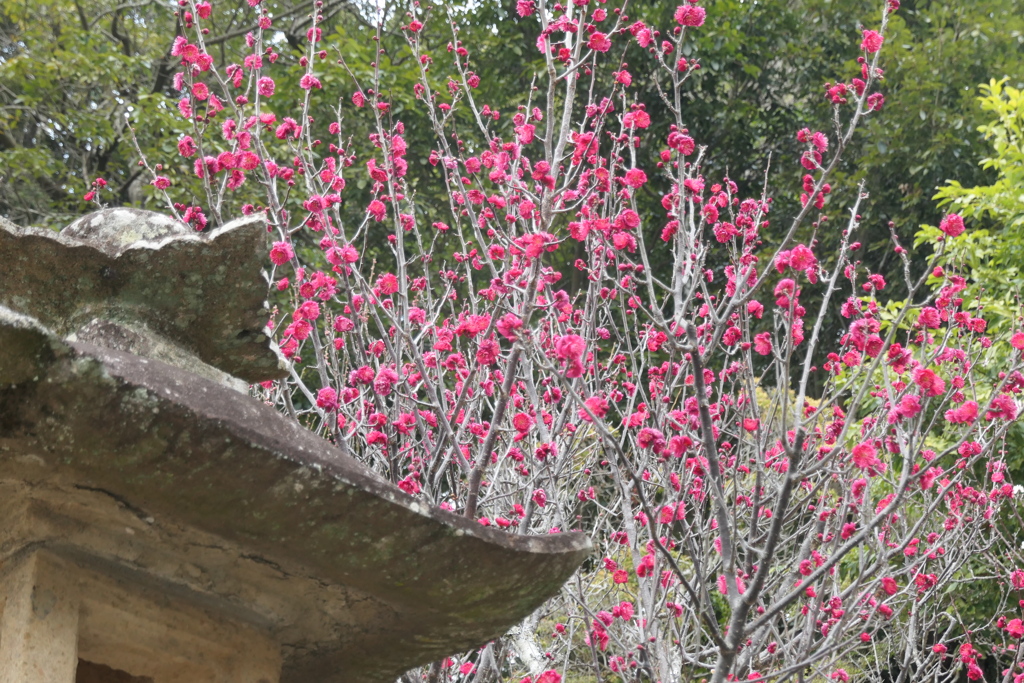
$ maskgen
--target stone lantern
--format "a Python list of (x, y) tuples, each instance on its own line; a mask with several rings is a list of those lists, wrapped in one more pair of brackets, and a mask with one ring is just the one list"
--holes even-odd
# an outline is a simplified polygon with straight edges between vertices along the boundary
[(85, 216), (58, 233), (0, 223), (0, 683), (371, 683), (391, 681), (408, 669), (492, 640), (534, 610), (568, 578), (591, 549), (588, 539), (578, 534), (519, 536), (485, 527), (411, 497), (312, 433), (247, 394), (247, 383), (283, 377), (288, 368), (265, 333), (265, 284), (260, 271), (268, 243), (265, 222), (249, 217), (201, 235), (175, 220), (148, 212), (114, 208)]

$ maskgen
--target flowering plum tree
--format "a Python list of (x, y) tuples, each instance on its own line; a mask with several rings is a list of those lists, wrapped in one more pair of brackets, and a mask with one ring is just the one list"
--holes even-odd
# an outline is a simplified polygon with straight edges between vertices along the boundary
[[(891, 246), (906, 265), (904, 283), (887, 283), (860, 251), (861, 207), (871, 201), (860, 186), (832, 185), (835, 168), (863, 121), (883, 111), (881, 55), (896, 0), (880, 1), (878, 14), (851, 43), (858, 69), (823, 89), (835, 112), (832, 131), (793, 131), (805, 151), (797, 164), (779, 171), (803, 176), (802, 210), (776, 217), (767, 191), (747, 198), (729, 178), (705, 178), (701, 169), (711, 153), (687, 132), (685, 87), (701, 64), (686, 48), (689, 35), (714, 18), (693, 0), (679, 4), (670, 26), (647, 26), (606, 0), (518, 0), (518, 18), (535, 26), (543, 66), (518, 110), (501, 112), (480, 100), (472, 52), (451, 12), (411, 2), (401, 30), (416, 75), (414, 92), (435, 139), (432, 149), (413, 149), (375, 61), (368, 82), (328, 48), (316, 1), (294, 92), (282, 91), (272, 16), (254, 0), (242, 63), (217, 65), (203, 41), (211, 3), (180, 0), (183, 33), (173, 44), (180, 113), (192, 130), (178, 141), (178, 152), (193, 163), (194, 178), (164, 176), (155, 159), (142, 161), (177, 216), (201, 230), (239, 213), (264, 212), (272, 235), (267, 282), (279, 305), (268, 325), (294, 367), (289, 378), (253, 390), (414, 496), (518, 535), (583, 528), (601, 551), (548, 605), (500, 642), (406, 675), (437, 681), (522, 677), (534, 683), (574, 680), (865, 680), (883, 670), (902, 681), (980, 679), (994, 652), (1002, 663), (1000, 680), (1024, 681), (1017, 643), (1024, 633), (1012, 590), (1024, 589), (1009, 533), (998, 524), (1014, 495), (1003, 460), (1004, 439), (1018, 413), (1024, 333), (992, 340), (980, 311), (962, 296), (965, 279), (938, 254), (924, 275), (916, 276), (895, 232)], [(660, 73), (657, 95), (676, 120), (665, 140), (645, 136), (652, 121), (619, 54), (637, 43)], [(981, 625), (964, 621), (949, 590), (977, 578), (1004, 581), (1003, 600)], [(410, 180), (409, 165), (428, 163), (445, 190), (447, 207), (426, 206)], [(372, 154), (358, 155), (347, 122), (360, 111), (373, 117)], [(662, 186), (662, 215), (640, 213), (637, 197)], [(200, 200), (173, 204), (169, 189), (199, 179)], [(823, 230), (842, 236), (826, 268), (815, 246)], [(825, 338), (822, 320), (833, 310), (845, 321), (841, 338)], [(646, 144), (661, 150), (656, 168), (638, 165), (638, 149)], [(953, 213), (940, 226), (948, 244), (965, 230)], [(313, 104), (332, 97), (331, 119), (315, 118)], [(239, 201), (242, 186), (259, 191), (260, 205)], [(427, 39), (426, 21), (443, 26), (444, 40)], [(344, 76), (353, 86), (329, 93)], [(383, 53), (385, 34), (372, 37)]]

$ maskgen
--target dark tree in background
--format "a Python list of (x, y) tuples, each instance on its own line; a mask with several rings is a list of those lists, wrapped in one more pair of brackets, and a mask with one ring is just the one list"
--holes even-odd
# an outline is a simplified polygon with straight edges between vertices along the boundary
[[(75, 0), (4, 0), (0, 16), (0, 213), (19, 224), (59, 228), (90, 208), (82, 199), (97, 177), (109, 184), (101, 196), (109, 204), (154, 208), (152, 188), (141, 182), (130, 123), (145, 156), (187, 163), (173, 152), (177, 137), (188, 132), (176, 112), (170, 37), (182, 31), (183, 15), (175, 2), (98, 0), (86, 10)], [(1024, 0), (984, 0), (968, 3), (907, 0), (892, 21), (883, 91), (900, 105), (884, 109), (852, 142), (836, 180), (862, 180), (872, 200), (865, 204), (862, 254), (891, 281), (899, 280), (900, 263), (891, 257), (889, 222), (906, 245), (921, 224), (936, 225), (941, 215), (933, 199), (937, 188), (952, 178), (967, 186), (990, 183), (993, 177), (978, 165), (989, 149), (976, 129), (987, 120), (977, 103), (978, 84), (1008, 75), (1015, 86), (1024, 85)], [(708, 147), (707, 167), (712, 174), (730, 174), (744, 194), (757, 194), (766, 181), (778, 215), (792, 215), (802, 193), (797, 174), (780, 171), (796, 168), (801, 148), (793, 133), (803, 127), (832, 131), (824, 84), (850, 78), (860, 69), (844, 48), (872, 6), (870, 0), (718, 0), (709, 6), (710, 21), (680, 55), (701, 65), (685, 94), (684, 111), (693, 136)], [(541, 70), (533, 40), (515, 11), (515, 0), (481, 0), (467, 10), (464, 3), (437, 3), (430, 13), (449, 13), (461, 26), (457, 38), (432, 21), (422, 39), (435, 53), (455, 39), (472, 46), (471, 62), (480, 80), (475, 99), (504, 114), (492, 127), (509, 138), (516, 108), (529, 103), (535, 74)], [(410, 185), (428, 201), (419, 202), (427, 213), (448, 203), (440, 172), (427, 162), (432, 148), (430, 125), (413, 102), (414, 57), (399, 38), (405, 3), (384, 2), (384, 30), (378, 64), (393, 105), (391, 116), (407, 123), (412, 164)], [(354, 77), (368, 82), (375, 59), (372, 26), (377, 2), (327, 0), (322, 7), (328, 50), (324, 92), (352, 92)], [(302, 40), (310, 22), (309, 3), (268, 0), (275, 27), (273, 47), (296, 81), (301, 75)], [(218, 64), (239, 63), (244, 55), (248, 2), (219, 2), (207, 42)], [(651, 77), (650, 64), (635, 42), (604, 57), (629, 64), (638, 98), (648, 103), (655, 140), (666, 137), (670, 118)], [(654, 0), (627, 6), (630, 18), (668, 26), (676, 2)], [(808, 227), (799, 239), (818, 239), (826, 263), (839, 245), (840, 230)], [(639, 202), (651, 212), (660, 211), (661, 196), (670, 189), (662, 178), (653, 176)], [(317, 93), (312, 110), (317, 121), (330, 118), (339, 100)], [(189, 204), (202, 195), (198, 181), (171, 189), (174, 200)], [(372, 116), (363, 109), (348, 118), (350, 130), (371, 132)], [(370, 188), (362, 179), (345, 194), (350, 205), (358, 206)], [(658, 149), (645, 141), (638, 160), (654, 169)], [(363, 247), (388, 258), (378, 243), (384, 235), (371, 230)], [(366, 134), (355, 133), (350, 151), (367, 152)], [(466, 145), (481, 145), (471, 121), (465, 122)], [(665, 254), (654, 253), (651, 267), (667, 269)], [(762, 233), (769, 243), (781, 235), (776, 225)], [(259, 188), (241, 188), (258, 203)], [(926, 254), (913, 254), (914, 264), (922, 268)], [(572, 288), (581, 286), (579, 271), (573, 271)], [(842, 326), (833, 318), (825, 330), (838, 330)], [(286, 77), (281, 90), (294, 91)]]
[[(81, 198), (96, 177), (103, 177), (113, 189), (107, 202), (144, 206), (148, 192), (141, 186), (126, 121), (147, 121), (137, 132), (143, 152), (171, 152), (182, 124), (173, 116), (171, 37), (181, 29), (176, 3), (99, 0), (84, 7), (68, 0), (6, 0), (0, 7), (0, 213), (20, 224), (59, 227), (88, 208)], [(1024, 82), (1024, 1), (984, 0), (968, 3), (907, 0), (893, 21), (885, 91), (901, 103), (871, 123), (866, 145), (849, 155), (848, 169), (873, 168), (866, 182), (873, 199), (866, 213), (870, 248), (888, 240), (888, 220), (907, 236), (921, 223), (936, 223), (939, 213), (931, 200), (937, 186), (952, 178), (970, 186), (987, 180), (977, 163), (986, 148), (975, 129), (986, 120), (976, 104), (977, 84), (1006, 75)], [(714, 170), (736, 169), (734, 179), (746, 191), (763, 183), (748, 161), (752, 151), (766, 168), (770, 155), (774, 166), (796, 164), (798, 146), (791, 133), (804, 126), (828, 130), (829, 107), (822, 86), (858, 70), (842, 48), (870, 6), (869, 0), (761, 0), (718, 0), (709, 5), (710, 21), (687, 57), (702, 64), (685, 104), (695, 138), (710, 146)], [(470, 11), (455, 9), (481, 81), (478, 98), (507, 114), (501, 124), (511, 126), (511, 112), (528, 98), (536, 53), (514, 10), (515, 1), (482, 0)], [(327, 0), (324, 9), (331, 38), (331, 62), (340, 56), (365, 71), (373, 49), (367, 29), (373, 3)], [(281, 59), (296, 63), (309, 18), (309, 3), (271, 2)], [(224, 2), (218, 3), (218, 20), (209, 37), (215, 59), (230, 64), (242, 52), (247, 4), (236, 0), (237, 12), (224, 12)], [(411, 58), (399, 50), (381, 56), (381, 67), (399, 94), (409, 92), (401, 64)], [(628, 11), (638, 19), (666, 20), (676, 3), (654, 0), (635, 4)], [(630, 65), (636, 81), (651, 83), (635, 44), (620, 56)], [(796, 202), (800, 187), (770, 187), (778, 202)], [(388, 25), (394, 30), (404, 20), (401, 2), (387, 5)], [(653, 83), (648, 85), (654, 126), (669, 119), (657, 107)], [(332, 75), (340, 84), (351, 80), (340, 66)], [(428, 142), (412, 124), (411, 144)], [(425, 149), (418, 175), (430, 178)], [(450, 35), (429, 35), (424, 38), (442, 46)], [(649, 193), (650, 202), (659, 201), (656, 185)], [(769, 183), (785, 182), (789, 175), (778, 174)]]

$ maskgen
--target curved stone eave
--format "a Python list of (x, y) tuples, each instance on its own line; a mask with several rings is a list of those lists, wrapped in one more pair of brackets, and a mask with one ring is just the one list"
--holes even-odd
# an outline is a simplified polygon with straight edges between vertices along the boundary
[[(22, 228), (0, 219), (0, 259), (7, 269), (0, 278), (0, 304), (32, 316), (64, 337), (96, 317), (111, 317), (143, 322), (172, 341), (188, 347), (206, 363), (250, 383), (281, 378), (287, 374), (287, 363), (263, 330), (269, 313), (263, 293), (267, 285), (260, 275), (267, 244), (266, 222), (258, 216), (240, 218), (208, 233), (177, 234), (127, 245), (113, 245), (101, 240), (84, 240), (37, 228)], [(59, 273), (62, 283), (58, 288), (52, 280)]]
[[(285, 664), (285, 680), (385, 681), (408, 668), (492, 640), (535, 609), (567, 579), (590, 551), (589, 539), (579, 534), (526, 536), (504, 533), (417, 501), (276, 411), (246, 396), (163, 363), (86, 344), (67, 345), (37, 327), (27, 336), (24, 316), (16, 320), (0, 311), (0, 339), (15, 332), (44, 345), (48, 350), (0, 345), (0, 379), (20, 360), (35, 359), (37, 374), (0, 389), (0, 440), (7, 449), (30, 448), (59, 464), (55, 475), (114, 493), (139, 509), (215, 534), (327, 585), (351, 586), (388, 604), (392, 610), (364, 634), (347, 634), (342, 642), (309, 643), (304, 656)], [(5, 468), (5, 456), (0, 448), (0, 476)]]
[(96, 244), (89, 241), (47, 229), (19, 226), (0, 216), (0, 230), (16, 237), (27, 236), (40, 237), (60, 244), (68, 248), (83, 247), (102, 253), (113, 259), (117, 259), (129, 251), (138, 250), (156, 251), (171, 243), (211, 244), (227, 235), (249, 234), (250, 229), (256, 228), (255, 233), (265, 238), (266, 228), (266, 221), (258, 215), (250, 215), (233, 220), (220, 227), (204, 232), (193, 231), (186, 234), (176, 234), (156, 239), (141, 239), (123, 244)]

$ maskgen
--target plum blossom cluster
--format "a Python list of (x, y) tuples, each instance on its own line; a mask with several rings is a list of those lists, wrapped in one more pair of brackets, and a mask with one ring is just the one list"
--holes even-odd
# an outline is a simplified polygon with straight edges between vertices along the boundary
[[(1024, 681), (1015, 644), (1024, 636), (1021, 608), (1005, 598), (989, 622), (1007, 643), (984, 645), (954, 613), (947, 588), (972, 573), (996, 573), (1021, 592), (1024, 578), (996, 522), (1015, 496), (1001, 449), (1024, 392), (1024, 332), (1005, 340), (987, 336), (985, 315), (964, 298), (964, 275), (935, 261), (924, 276), (893, 286), (858, 257), (863, 193), (832, 179), (842, 153), (865, 119), (883, 111), (881, 58), (896, 0), (881, 1), (873, 26), (849, 38), (857, 70), (825, 85), (835, 129), (793, 131), (802, 153), (782, 171), (803, 178), (798, 212), (778, 216), (768, 195), (747, 196), (733, 179), (705, 177), (706, 150), (690, 134), (679, 95), (701, 67), (685, 43), (715, 17), (696, 0), (681, 2), (667, 26), (647, 25), (610, 0), (517, 1), (516, 16), (534, 29), (545, 82), (509, 112), (481, 102), (471, 45), (462, 44), (457, 21), (440, 20), (413, 3), (399, 30), (415, 71), (414, 94), (435, 136), (431, 149), (414, 149), (378, 79), (362, 83), (344, 63), (330, 64), (317, 3), (301, 55), (281, 57), (269, 11), (255, 0), (241, 63), (221, 64), (203, 42), (212, 4), (181, 0), (184, 34), (175, 41), (177, 109), (188, 128), (176, 145), (204, 199), (173, 209), (199, 230), (238, 211), (264, 213), (269, 225), (268, 283), (279, 304), (267, 327), (293, 365), (291, 377), (253, 390), (378, 472), (406, 494), (515, 534), (588, 531), (601, 555), (514, 633), (465, 656), (434, 663), (416, 674), (429, 681), (468, 681), (513, 670), (524, 683), (556, 683), (573, 676), (605, 680), (779, 681), (801, 672), (816, 680), (846, 681), (876, 661), (925, 677), (958, 670), (979, 681), (982, 658), (1007, 651), (1011, 680)], [(639, 97), (629, 67), (613, 60), (624, 49), (638, 51), (651, 64), (672, 120), (660, 129)], [(410, 165), (423, 162), (448, 199), (443, 211), (421, 204), (410, 181)], [(326, 121), (314, 118), (314, 104), (340, 79), (351, 83)], [(841, 249), (824, 260), (814, 238), (823, 229), (841, 233)], [(370, 121), (367, 153), (351, 142), (345, 120)], [(962, 218), (952, 213), (939, 226), (950, 242), (966, 231)], [(823, 321), (834, 310), (844, 323), (841, 339), (824, 339)], [(235, 200), (241, 187), (260, 186), (260, 206)], [(154, 167), (152, 183), (162, 193), (176, 183)], [(297, 79), (274, 76), (287, 62), (302, 68)], [(642, 193), (658, 194), (661, 211), (645, 210)], [(650, 261), (655, 248), (667, 256), (668, 267)], [(908, 260), (894, 235), (895, 257)]]

